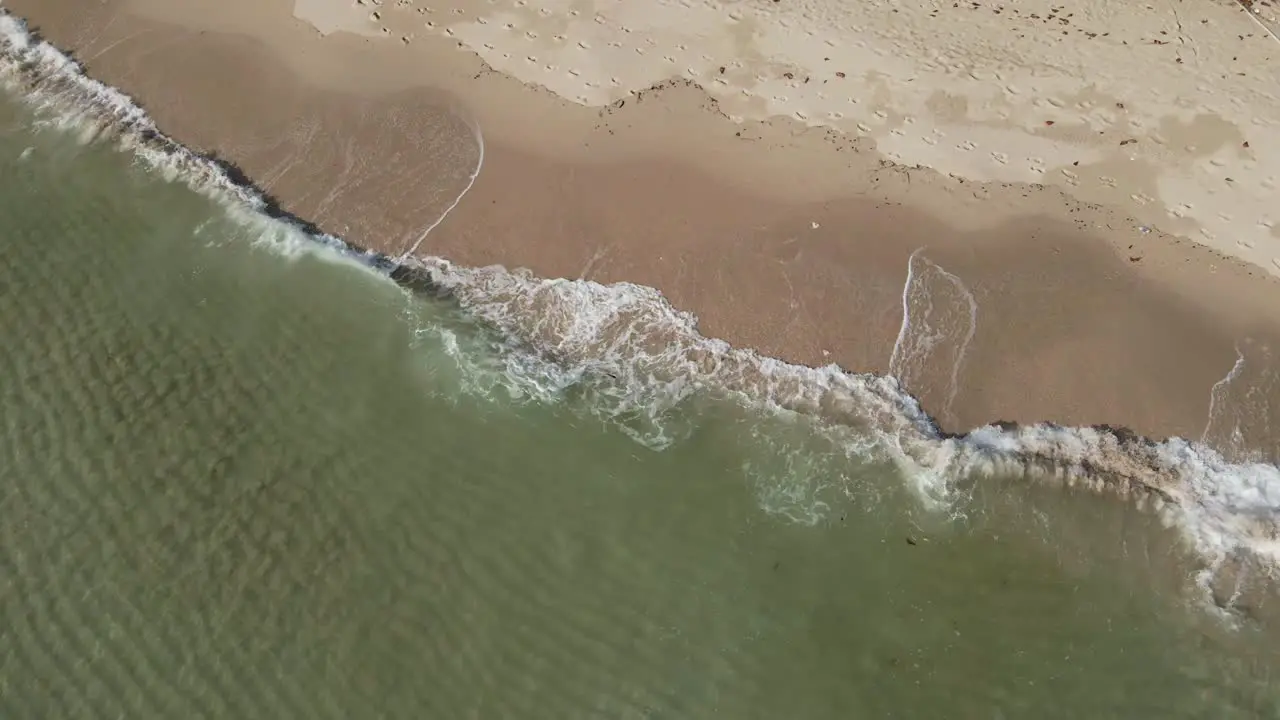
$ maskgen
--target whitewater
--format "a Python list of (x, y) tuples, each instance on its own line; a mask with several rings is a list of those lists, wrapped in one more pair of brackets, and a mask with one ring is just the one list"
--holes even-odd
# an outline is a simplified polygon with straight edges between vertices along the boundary
[[(548, 403), (569, 394), (587, 397), (593, 413), (655, 451), (664, 449), (680, 438), (680, 428), (669, 420), (674, 409), (701, 392), (721, 393), (753, 408), (817, 417), (825, 431), (851, 456), (893, 462), (926, 506), (944, 514), (972, 483), (993, 475), (1015, 475), (1039, 482), (1066, 484), (1123, 497), (1155, 512), (1182, 535), (1204, 564), (1197, 577), (1207, 591), (1222, 577), (1237, 584), (1253, 573), (1269, 579), (1280, 565), (1280, 468), (1263, 462), (1232, 462), (1204, 443), (1178, 438), (1157, 442), (1119, 428), (996, 424), (957, 434), (945, 433), (895, 377), (847, 372), (836, 366), (814, 368), (792, 365), (700, 335), (695, 316), (672, 307), (656, 289), (628, 283), (605, 285), (583, 280), (545, 279), (499, 267), (469, 268), (429, 256), (388, 257), (356, 247), (286, 213), (231, 166), (192, 151), (159, 130), (145, 112), (126, 95), (87, 76), (71, 58), (29, 32), (21, 20), (0, 7), (0, 79), (50, 127), (75, 134), (82, 142), (112, 141), (159, 174), (216, 200), (236, 219), (259, 230), (261, 242), (287, 256), (309, 254), (356, 265), (414, 291), (445, 297), (494, 330), (500, 363), (474, 364), (456, 343), (451, 348), (475, 392), (503, 392), (516, 399)], [(913, 253), (904, 290), (904, 335), (907, 331), (911, 262), (960, 281)], [(894, 371), (910, 366), (910, 353), (896, 345)], [(969, 295), (971, 323), (976, 323), (976, 306)], [(423, 231), (414, 249), (443, 218)], [(467, 189), (481, 171), (478, 163)]]

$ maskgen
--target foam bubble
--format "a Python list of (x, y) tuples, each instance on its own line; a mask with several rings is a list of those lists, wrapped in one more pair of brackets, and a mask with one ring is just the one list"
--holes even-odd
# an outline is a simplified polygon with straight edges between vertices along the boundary
[[(1219, 567), (1239, 578), (1243, 563), (1271, 571), (1280, 564), (1280, 468), (1259, 462), (1232, 463), (1207, 446), (1176, 438), (1160, 443), (1106, 427), (1064, 427), (1052, 424), (987, 426), (959, 436), (945, 434), (893, 377), (845, 372), (837, 367), (810, 368), (791, 365), (700, 335), (694, 315), (674, 309), (655, 289), (628, 283), (605, 285), (583, 280), (543, 279), (498, 267), (462, 268), (440, 258), (406, 258), (401, 262), (358, 250), (282, 214), (215, 160), (196, 154), (160, 132), (142, 110), (125, 95), (85, 76), (74, 62), (48, 44), (31, 37), (21, 21), (0, 9), (0, 80), (16, 90), (50, 124), (77, 133), (85, 142), (109, 137), (158, 172), (221, 202), (238, 220), (260, 229), (259, 240), (284, 255), (315, 251), (452, 297), (464, 310), (498, 330), (497, 353), (479, 353), (463, 345), (458, 335), (442, 325), (425, 328), (455, 358), (473, 393), (504, 392), (513, 398), (546, 403), (576, 392), (600, 419), (612, 422), (643, 444), (660, 450), (681, 437), (671, 420), (675, 407), (700, 393), (716, 394), (774, 413), (804, 413), (832, 431), (851, 455), (896, 465), (925, 503), (944, 508), (955, 489), (982, 476), (999, 473), (1070, 484), (1131, 498), (1160, 512), (1206, 560), (1205, 587), (1209, 588)], [(794, 486), (770, 500), (803, 520), (795, 499), (813, 496), (813, 487)]]

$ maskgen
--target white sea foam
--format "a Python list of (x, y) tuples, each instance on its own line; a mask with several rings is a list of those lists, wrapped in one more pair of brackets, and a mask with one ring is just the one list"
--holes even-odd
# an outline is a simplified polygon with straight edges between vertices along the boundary
[[(1237, 578), (1242, 565), (1270, 570), (1280, 565), (1280, 468), (1259, 462), (1231, 463), (1207, 446), (1176, 438), (1158, 444), (1120, 431), (1041, 424), (1017, 427), (981, 427), (962, 436), (946, 436), (893, 377), (848, 373), (837, 367), (810, 368), (790, 365), (700, 335), (694, 316), (671, 307), (655, 289), (627, 283), (605, 285), (583, 280), (548, 280), (498, 267), (464, 268), (438, 258), (405, 259), (415, 277), (503, 333), (502, 346), (494, 361), (480, 361), (443, 328), (432, 329), (468, 368), (477, 392), (505, 391), (516, 397), (550, 400), (571, 393), (585, 394), (593, 409), (650, 447), (663, 448), (681, 434), (670, 420), (673, 408), (703, 392), (719, 393), (777, 413), (801, 413), (835, 429), (848, 454), (894, 463), (928, 504), (945, 505), (953, 488), (986, 474), (1007, 473), (1086, 486), (1132, 498), (1161, 512), (1206, 559), (1206, 584), (1218, 568), (1230, 566)], [(48, 121), (90, 139), (108, 136), (155, 170), (225, 204), (240, 219), (263, 229), (262, 238), (287, 254), (318, 252), (325, 257), (350, 259), (385, 274), (394, 270), (391, 260), (350, 248), (334, 237), (307, 233), (301, 224), (274, 217), (262, 194), (234, 182), (218, 164), (194, 153), (163, 134), (127, 96), (85, 76), (74, 62), (51, 46), (30, 36), (22, 22), (0, 9), (0, 77)], [(910, 312), (911, 269), (903, 309)]]

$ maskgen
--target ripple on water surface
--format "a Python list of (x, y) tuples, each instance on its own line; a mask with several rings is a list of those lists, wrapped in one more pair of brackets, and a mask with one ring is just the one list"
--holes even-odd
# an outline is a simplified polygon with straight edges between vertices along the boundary
[(763, 408), (711, 387), (679, 388), (654, 415), (637, 414), (611, 375), (591, 366), (569, 373), (445, 302), (411, 297), (375, 274), (318, 249), (301, 252), (286, 228), (233, 221), (219, 205), (149, 175), (103, 144), (82, 146), (57, 133), (28, 134), (18, 113), (7, 107), (0, 151), (0, 416), (5, 424), (0, 452), (0, 713), (8, 717), (782, 717), (1255, 717), (1277, 713), (1269, 678), (1277, 659), (1263, 627), (1246, 622), (1233, 629), (1199, 606), (1177, 536), (1151, 515), (1086, 491), (1027, 484), (1019, 473), (954, 484), (946, 505), (926, 503), (894, 459), (803, 413)]

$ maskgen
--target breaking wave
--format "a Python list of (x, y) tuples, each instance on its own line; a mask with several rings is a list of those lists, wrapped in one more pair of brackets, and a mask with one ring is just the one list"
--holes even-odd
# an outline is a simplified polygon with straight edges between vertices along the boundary
[[(591, 411), (650, 448), (661, 449), (682, 437), (674, 409), (699, 395), (719, 395), (753, 407), (814, 417), (850, 455), (895, 465), (927, 505), (944, 508), (955, 493), (980, 478), (997, 474), (1075, 485), (1125, 497), (1156, 511), (1179, 530), (1205, 563), (1199, 580), (1219, 598), (1221, 582), (1236, 582), (1254, 572), (1269, 577), (1280, 564), (1280, 468), (1263, 462), (1231, 461), (1206, 445), (1178, 438), (1156, 442), (1118, 428), (995, 424), (957, 435), (943, 432), (894, 377), (792, 365), (700, 335), (694, 315), (674, 309), (656, 289), (628, 283), (605, 285), (583, 280), (545, 279), (499, 267), (470, 268), (429, 257), (395, 259), (357, 249), (280, 210), (231, 165), (192, 151), (159, 131), (144, 111), (123, 94), (86, 76), (72, 59), (28, 32), (23, 22), (0, 7), (0, 79), (36, 110), (42, 122), (77, 134), (84, 143), (104, 138), (119, 145), (152, 169), (222, 203), (238, 220), (257, 225), (277, 250), (349, 259), (412, 290), (448, 297), (464, 311), (495, 329), (499, 352), (482, 361), (448, 337), (442, 338), (477, 392), (505, 391), (513, 397), (546, 400), (584, 396)], [(916, 349), (895, 347), (895, 367), (910, 368)], [(923, 269), (946, 273), (924, 260)]]

